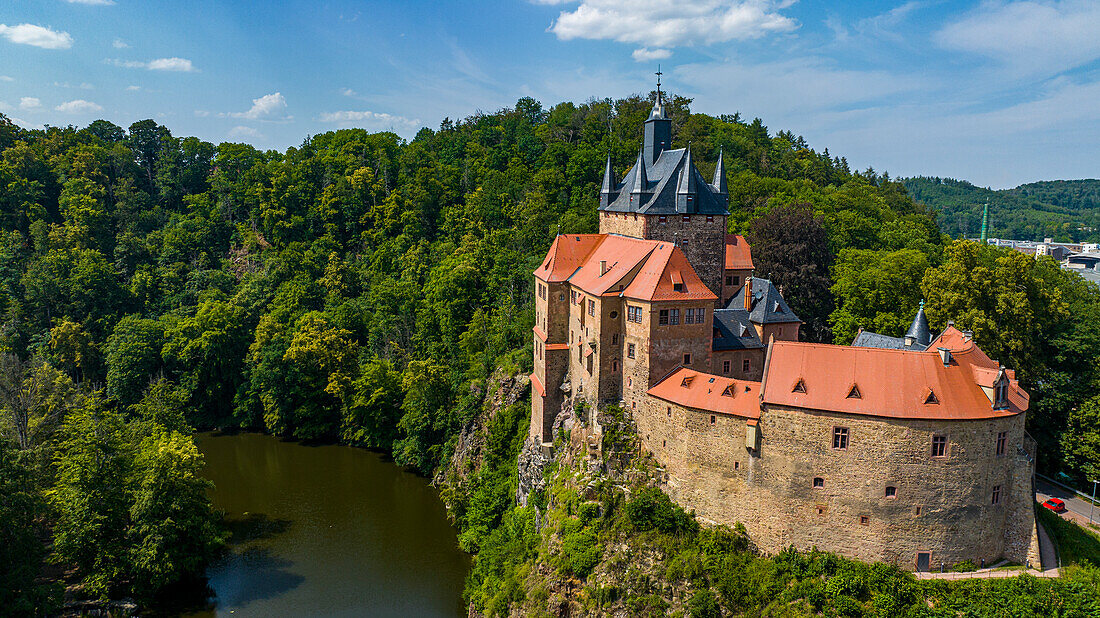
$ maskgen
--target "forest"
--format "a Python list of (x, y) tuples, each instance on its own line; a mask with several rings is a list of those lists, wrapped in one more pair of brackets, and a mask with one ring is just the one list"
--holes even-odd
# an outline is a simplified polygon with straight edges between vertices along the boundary
[(984, 204), (989, 204), (989, 237), (1037, 241), (1049, 238), (1062, 242), (1095, 242), (1100, 240), (1100, 180), (1067, 180), (1032, 182), (1012, 189), (996, 190), (981, 188), (962, 180), (933, 177), (914, 177), (900, 180), (913, 198), (937, 211), (937, 221), (943, 232), (953, 237), (979, 237)]
[[(620, 176), (634, 160), (654, 95), (545, 106), (527, 97), (506, 108), (423, 129), (412, 139), (351, 129), (316, 135), (283, 152), (177, 136), (151, 119), (122, 128), (102, 119), (81, 127), (21, 128), (0, 115), (0, 576), (0, 606), (45, 615), (56, 609), (62, 585), (78, 585), (87, 596), (151, 598), (200, 574), (225, 538), (201, 475), (202, 459), (190, 436), (195, 430), (243, 428), (300, 440), (344, 443), (385, 452), (397, 463), (427, 476), (447, 465), (461, 428), (484, 410), (487, 379), (497, 370), (517, 375), (531, 370), (532, 273), (557, 233), (594, 232), (602, 165), (609, 152)], [(1032, 398), (1028, 428), (1040, 443), (1040, 467), (1082, 480), (1100, 470), (1100, 398), (1095, 397), (1100, 339), (1100, 290), (1047, 260), (950, 239), (901, 183), (870, 170), (853, 172), (845, 161), (787, 131), (772, 131), (759, 119), (691, 113), (689, 99), (672, 97), (674, 147), (690, 144), (705, 177), (724, 152), (730, 189), (730, 231), (749, 236), (758, 274), (781, 284), (809, 340), (848, 343), (859, 328), (901, 335), (923, 298), (934, 331), (950, 320), (969, 330), (990, 355), (1017, 369)], [(498, 456), (449, 497), (464, 549), (477, 553), (485, 533), (523, 516), (512, 504), (516, 447), (527, 422), (518, 411), (496, 425)], [(483, 580), (476, 567), (467, 591), (473, 599)]]

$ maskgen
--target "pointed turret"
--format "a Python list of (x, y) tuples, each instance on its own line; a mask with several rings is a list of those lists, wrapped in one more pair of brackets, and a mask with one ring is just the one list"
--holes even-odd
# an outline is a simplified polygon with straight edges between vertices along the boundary
[(923, 309), (924, 301), (922, 300), (919, 306), (918, 312), (914, 318), (912, 323), (904, 337), (904, 343), (907, 348), (917, 348), (921, 350), (926, 349), (932, 340), (931, 333), (927, 319)]
[(617, 182), (615, 178), (610, 152), (606, 159), (605, 171), (600, 196), (600, 207), (605, 208), (618, 197), (617, 187)]
[(728, 195), (728, 188), (724, 166), (724, 154), (721, 150), (715, 169), (714, 179), (712, 185), (718, 192), (719, 194)]
[(642, 205), (642, 196), (648, 193), (648, 180), (646, 172), (646, 163), (644, 157), (644, 151), (640, 151), (634, 169), (634, 177), (630, 192), (634, 209), (639, 209)]
[(644, 123), (644, 150), (647, 162), (652, 163), (658, 159), (661, 153), (671, 147), (671, 120), (663, 100), (663, 96), (658, 86), (657, 96), (649, 117)]
[(677, 185), (676, 206), (677, 211), (685, 214), (697, 211), (696, 204), (698, 189), (695, 177), (695, 171), (690, 145), (686, 150)]

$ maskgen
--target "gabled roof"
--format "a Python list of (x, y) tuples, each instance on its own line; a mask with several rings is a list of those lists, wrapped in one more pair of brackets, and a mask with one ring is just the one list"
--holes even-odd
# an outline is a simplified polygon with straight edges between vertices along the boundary
[[(647, 163), (641, 155), (614, 190), (616, 198), (599, 210), (657, 215), (692, 214), (728, 215), (728, 197), (705, 180), (691, 163), (685, 149), (663, 150), (655, 162)], [(683, 183), (694, 184), (692, 205), (690, 212), (682, 213), (676, 209), (676, 198), (682, 170), (684, 174)]]
[[(627, 276), (649, 256), (660, 243), (652, 241), (622, 236), (605, 234), (599, 235), (599, 241), (578, 266), (568, 279), (572, 285), (590, 294), (601, 295), (611, 292), (618, 293), (620, 284), (624, 287), (629, 283)], [(601, 261), (605, 262), (606, 271), (601, 274)]]
[(745, 381), (704, 373), (681, 367), (672, 373), (648, 390), (648, 394), (659, 399), (675, 404), (704, 411), (728, 414), (748, 419), (760, 419), (759, 382)]
[(712, 344), (712, 350), (719, 351), (746, 349), (759, 349), (765, 346), (760, 339), (755, 328), (751, 323), (748, 312), (743, 309), (721, 309), (713, 312), (714, 338)]
[(744, 309), (745, 305), (744, 298), (747, 288), (751, 288), (751, 308), (749, 314), (750, 320), (755, 324), (764, 324), (801, 322), (797, 315), (791, 310), (770, 280), (752, 277), (738, 292), (727, 306), (727, 309)]
[(737, 235), (727, 234), (725, 241), (725, 269), (736, 270), (751, 270), (754, 268), (751, 255), (751, 248), (743, 236)]
[[(657, 245), (638, 273), (622, 292), (625, 297), (651, 301), (665, 301), (688, 300), (715, 301), (717, 297), (700, 279), (679, 247), (669, 242), (657, 241), (645, 241)], [(682, 285), (682, 291), (678, 291), (674, 288), (678, 282)]]
[(603, 239), (604, 235), (598, 234), (567, 234), (557, 236), (540, 266), (532, 273), (537, 277), (546, 282), (559, 282), (567, 280), (583, 262), (588, 255)]
[[(946, 367), (934, 344), (928, 351), (897, 350), (777, 341), (773, 343), (766, 368), (763, 401), (768, 404), (891, 418), (955, 420), (986, 419), (1014, 415), (1028, 409), (1028, 396), (1011, 374), (1005, 374), (1010, 381), (1008, 392), (1009, 407), (995, 410), (980, 382), (989, 382), (990, 371), (997, 375), (1000, 367), (957, 331), (945, 333), (937, 340), (940, 346), (951, 349), (952, 363)], [(853, 383), (859, 385), (860, 397), (849, 397)], [(795, 392), (791, 385), (804, 383), (804, 392)]]
[(588, 235), (562, 235), (555, 240), (544, 262), (533, 274), (547, 282), (567, 281), (577, 288), (591, 295), (621, 294), (627, 297), (646, 301), (691, 300), (712, 301), (718, 299), (700, 279), (679, 247), (667, 241), (648, 240), (611, 234), (592, 234)]

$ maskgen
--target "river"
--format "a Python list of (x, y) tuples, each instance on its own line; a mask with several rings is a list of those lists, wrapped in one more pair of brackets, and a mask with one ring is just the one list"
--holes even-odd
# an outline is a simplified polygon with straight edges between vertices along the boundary
[(424, 479), (403, 470), (374, 453), (345, 446), (306, 446), (258, 434), (199, 434), (195, 439), (207, 462), (205, 475), (216, 485), (211, 497), (216, 508), (225, 512), (233, 533), (228, 554), (208, 569), (209, 586), (215, 592), (208, 609), (189, 616), (464, 616), (461, 596), (464, 578), (470, 567), (469, 557), (457, 548), (455, 532), (434, 489)]

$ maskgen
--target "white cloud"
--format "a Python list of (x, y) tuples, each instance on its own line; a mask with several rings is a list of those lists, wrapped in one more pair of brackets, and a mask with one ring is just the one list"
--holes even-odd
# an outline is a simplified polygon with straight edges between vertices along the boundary
[[(771, 0), (700, 0), (688, 3), (677, 0), (582, 0), (573, 11), (562, 11), (549, 29), (562, 40), (582, 39), (600, 39), (668, 48), (693, 45), (706, 45), (734, 40), (756, 39), (774, 33), (791, 31), (797, 28), (796, 21), (777, 12), (791, 3)], [(560, 2), (542, 0), (541, 4), (565, 4)]]
[(190, 60), (176, 57), (164, 58), (151, 60), (147, 65), (148, 70), (191, 72), (196, 70)]
[(0, 75), (0, 82), (13, 82), (15, 79), (11, 77), (6, 75)]
[(633, 51), (632, 56), (635, 61), (642, 62), (650, 62), (656, 60), (661, 60), (669, 58), (671, 55), (671, 50), (659, 48), (650, 50), (649, 48), (644, 47)]
[(78, 4), (98, 6), (109, 6), (115, 4), (114, 0), (65, 0), (68, 2), (74, 4)]
[(356, 97), (358, 93), (350, 88), (344, 88), (340, 91), (342, 95), (349, 97)]
[(253, 106), (246, 112), (229, 114), (230, 117), (242, 118), (253, 120), (269, 120), (290, 119), (286, 114), (287, 104), (285, 98), (278, 91), (258, 98), (253, 100)]
[(130, 85), (124, 90), (129, 91), (137, 91), (141, 90), (141, 87), (136, 85)]
[(410, 119), (402, 116), (368, 111), (337, 111), (321, 113), (319, 117), (320, 122), (332, 123), (344, 126), (354, 125), (376, 130), (404, 129), (408, 130), (421, 127), (420, 119)]
[(35, 109), (41, 107), (41, 102), (38, 98), (32, 97), (23, 97), (20, 99), (20, 103), (19, 107), (24, 110), (28, 110)]
[(943, 48), (980, 54), (1004, 63), (1016, 72), (1026, 72), (1034, 74), (1056, 74), (1092, 61), (1100, 56), (1100, 4), (1092, 0), (1065, 0), (1061, 1), (1030, 1), (986, 3), (964, 17), (947, 25), (933, 35), (934, 41)]
[(130, 45), (121, 39), (117, 38), (113, 41), (112, 46), (116, 49), (125, 49), (130, 47)]
[(55, 110), (60, 112), (74, 114), (90, 113), (102, 111), (102, 107), (96, 103), (80, 99), (64, 102), (56, 107)]
[(137, 61), (127, 61), (116, 59), (107, 60), (106, 62), (115, 66), (127, 68), (143, 68), (148, 70), (161, 71), (184, 72), (196, 72), (197, 70), (193, 65), (192, 60), (176, 57), (170, 58), (163, 58), (151, 60), (147, 62)]
[(254, 128), (246, 126), (237, 126), (229, 131), (229, 137), (236, 138), (246, 137), (248, 138), (259, 139), (264, 137), (263, 134)]
[(13, 26), (0, 24), (0, 35), (13, 43), (30, 45), (46, 49), (70, 49), (74, 41), (68, 32), (58, 32), (41, 26), (25, 23)]

